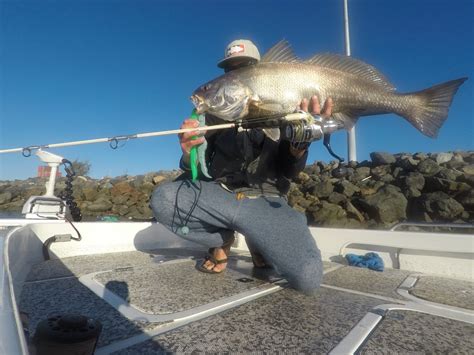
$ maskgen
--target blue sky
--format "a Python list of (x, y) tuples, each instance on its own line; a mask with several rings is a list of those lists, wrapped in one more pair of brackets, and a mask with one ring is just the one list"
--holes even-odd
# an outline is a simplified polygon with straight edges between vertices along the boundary
[[(178, 128), (193, 107), (188, 97), (197, 86), (221, 74), (215, 63), (222, 58), (226, 43), (238, 38), (251, 38), (263, 52), (281, 39), (289, 40), (297, 56), (304, 58), (318, 52), (344, 53), (342, 0), (183, 1), (104, 0), (10, 1), (1, 0), (0, 5), (0, 149)], [(399, 116), (387, 115), (361, 118), (357, 126), (358, 160), (368, 159), (370, 152), (435, 152), (474, 149), (473, 70), (474, 57), (473, 0), (349, 0), (352, 55), (377, 67), (402, 92), (416, 91), (449, 80), (467, 76), (471, 78), (458, 91), (448, 117), (437, 139), (426, 138)], [(180, 150), (176, 136), (130, 141), (119, 150), (111, 150), (107, 144), (100, 144), (51, 150), (71, 160), (90, 161), (92, 177), (142, 174), (147, 172), (177, 168)], [(35, 175), (38, 161), (35, 157), (25, 158), (19, 153), (0, 155), (0, 180), (26, 178)], [(310, 147), (309, 164), (315, 160), (332, 160), (320, 141)], [(346, 156), (346, 133), (338, 132), (332, 138), (333, 150)]]

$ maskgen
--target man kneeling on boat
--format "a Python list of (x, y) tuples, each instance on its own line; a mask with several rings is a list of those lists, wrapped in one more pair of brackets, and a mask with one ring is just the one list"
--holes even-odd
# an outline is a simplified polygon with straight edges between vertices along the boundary
[[(309, 143), (293, 142), (282, 140), (276, 142), (266, 136), (262, 129), (250, 129), (242, 132), (232, 128), (223, 130), (206, 132), (204, 137), (193, 139), (199, 132), (180, 134), (180, 143), (183, 154), (180, 161), (180, 167), (187, 172), (186, 176), (176, 181), (160, 185), (154, 192), (151, 201), (151, 206), (157, 221), (179, 236), (209, 248), (209, 256), (196, 268), (205, 273), (218, 274), (225, 270), (235, 230), (245, 236), (256, 267), (264, 267), (270, 265), (296, 289), (309, 294), (314, 292), (319, 286), (322, 278), (322, 265), (320, 252), (309, 230), (305, 216), (288, 205), (286, 197), (291, 181), (305, 166), (308, 154)], [(250, 41), (238, 40), (229, 45), (219, 66), (228, 71), (242, 66), (255, 64), (260, 58), (257, 48)], [(212, 180), (203, 177), (194, 182), (190, 179), (189, 168), (191, 148), (207, 141), (206, 158)], [(333, 104), (331, 99), (327, 99), (322, 110), (316, 96), (301, 102), (300, 109), (327, 118), (331, 116)], [(186, 119), (180, 128), (193, 128), (200, 124), (195, 120)], [(206, 125), (212, 125), (216, 118), (206, 115)], [(239, 51), (231, 50), (237, 46)]]

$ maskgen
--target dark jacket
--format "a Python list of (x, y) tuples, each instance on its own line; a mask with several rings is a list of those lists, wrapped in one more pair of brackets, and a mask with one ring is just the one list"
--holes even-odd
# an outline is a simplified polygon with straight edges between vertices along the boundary
[[(290, 186), (290, 179), (294, 178), (305, 166), (308, 154), (306, 150), (301, 158), (297, 159), (290, 152), (290, 142), (283, 141), (276, 142), (267, 137), (261, 129), (252, 129), (238, 132), (235, 128), (216, 131), (210, 131), (205, 134), (208, 145), (206, 152), (206, 162), (208, 166), (208, 170), (213, 179), (222, 183), (235, 192), (243, 192), (248, 195), (286, 195)], [(206, 122), (209, 126), (213, 121), (212, 117), (206, 117)]]

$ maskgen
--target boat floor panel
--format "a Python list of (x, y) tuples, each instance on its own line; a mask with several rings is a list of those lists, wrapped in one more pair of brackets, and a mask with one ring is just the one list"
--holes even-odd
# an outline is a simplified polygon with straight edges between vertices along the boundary
[(450, 354), (454, 353), (463, 354), (474, 354), (474, 325), (418, 312), (397, 310), (388, 312), (382, 321), (362, 348), (360, 353), (367, 354), (371, 354), (384, 352), (398, 354), (416, 353), (420, 354)]
[(370, 309), (383, 302), (368, 297), (327, 289), (321, 289), (316, 296), (306, 296), (291, 289), (286, 289), (232, 309), (154, 337), (150, 340), (114, 353), (119, 354), (193, 353), (259, 353), (263, 352), (308, 353), (326, 353), (332, 349)]
[[(137, 251), (73, 257), (39, 263), (32, 268), (20, 296), (20, 310), (29, 314), (29, 329), (31, 335), (40, 321), (57, 314), (73, 313), (80, 314), (99, 320), (103, 326), (97, 350), (106, 349), (109, 344), (121, 354), (169, 352), (276, 352), (325, 353), (333, 349), (372, 308), (388, 301), (375, 297), (382, 296), (403, 300), (395, 291), (410, 272), (388, 269), (381, 273), (324, 261), (324, 284), (342, 288), (346, 290), (323, 288), (313, 297), (305, 296), (291, 289), (275, 289), (272, 293), (243, 300), (240, 305), (229, 304), (229, 296), (239, 299), (248, 291), (259, 290), (280, 277), (274, 271), (255, 269), (248, 254), (234, 253), (229, 257), (228, 269), (224, 274), (214, 275), (197, 272), (194, 267), (204, 258), (205, 250), (169, 249), (141, 252)], [(385, 320), (374, 335), (379, 344), (372, 339), (366, 343), (366, 351), (385, 349), (399, 351), (395, 343), (405, 341), (408, 326), (415, 325), (410, 333), (421, 334), (431, 327), (430, 317), (440, 322), (433, 334), (452, 325), (459, 338), (440, 338), (439, 349), (449, 349), (449, 339), (457, 339), (450, 349), (472, 349), (472, 340), (466, 341), (473, 333), (472, 325), (414, 312), (402, 312), (403, 322), (396, 317)], [(77, 278), (87, 275), (100, 283), (127, 303), (147, 313), (171, 314), (170, 319), (176, 319), (173, 314), (184, 310), (190, 313), (189, 321), (149, 321), (144, 318), (128, 318), (105, 300), (102, 292), (94, 293)], [(220, 299), (229, 306), (194, 317), (197, 307), (211, 304)], [(414, 343), (421, 340), (424, 349), (429, 349), (427, 341), (408, 337), (413, 343), (406, 346), (418, 349)], [(391, 327), (404, 329), (400, 336), (390, 335)], [(461, 292), (467, 285), (449, 287), (450, 292)], [(419, 291), (428, 288), (427, 283), (420, 283)], [(431, 282), (423, 276), (420, 280)], [(241, 282), (244, 277), (249, 282)]]
[(134, 268), (120, 269), (95, 275), (95, 279), (117, 295), (141, 311), (152, 314), (166, 314), (180, 312), (252, 289), (265, 283), (265, 281), (253, 278), (229, 268), (224, 273), (212, 275), (195, 271), (196, 262), (192, 260), (184, 260), (177, 263), (153, 264)]
[(379, 272), (363, 268), (347, 266), (338, 269), (325, 275), (323, 279), (324, 284), (353, 290), (398, 299), (405, 299), (396, 292), (398, 287), (410, 274), (410, 272), (406, 271), (391, 269), (386, 268), (383, 272)]
[(474, 283), (469, 281), (457, 280), (439, 277), (422, 275), (418, 280), (414, 287), (410, 291), (410, 293), (415, 296), (429, 301), (467, 309), (474, 310)]

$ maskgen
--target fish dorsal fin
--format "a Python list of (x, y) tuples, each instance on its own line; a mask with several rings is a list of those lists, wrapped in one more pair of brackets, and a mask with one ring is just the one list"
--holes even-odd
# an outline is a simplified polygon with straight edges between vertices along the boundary
[(325, 53), (323, 54), (318, 54), (305, 61), (305, 63), (319, 65), (325, 67), (350, 73), (369, 80), (382, 86), (387, 90), (394, 91), (395, 87), (390, 83), (384, 75), (380, 73), (377, 69), (370, 65), (354, 58), (337, 54)]
[(282, 40), (276, 44), (265, 53), (260, 62), (286, 62), (284, 63), (293, 62), (298, 62), (298, 59), (291, 48), (289, 44), (286, 40)]

